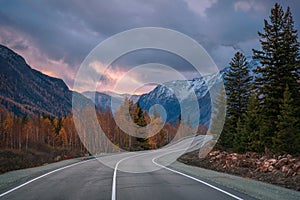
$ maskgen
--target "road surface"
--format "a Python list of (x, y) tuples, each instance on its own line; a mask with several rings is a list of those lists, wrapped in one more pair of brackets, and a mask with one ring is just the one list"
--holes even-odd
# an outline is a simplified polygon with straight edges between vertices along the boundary
[[(28, 200), (53, 199), (57, 200), (64, 199), (72, 199), (98, 200), (102, 199), (121, 200), (132, 200), (130, 199), (146, 200), (191, 199), (214, 199), (218, 200), (237, 199), (250, 199), (250, 197), (242, 193), (225, 188), (212, 183), (208, 183), (192, 176), (159, 163), (158, 159), (169, 154), (174, 154), (174, 159), (176, 159), (177, 153), (183, 153), (188, 143), (189, 147), (191, 140), (189, 139), (169, 146), (163, 149), (154, 151), (135, 152), (131, 152), (109, 155), (78, 163), (52, 171), (23, 184), (17, 185), (4, 193), (0, 194), (0, 199), (15, 199)], [(199, 145), (203, 140), (203, 136), (199, 136), (198, 143), (194, 140), (193, 144)]]

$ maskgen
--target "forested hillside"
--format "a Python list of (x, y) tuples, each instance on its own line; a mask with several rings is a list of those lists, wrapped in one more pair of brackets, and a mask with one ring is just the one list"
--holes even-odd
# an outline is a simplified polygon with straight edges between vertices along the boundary
[(25, 61), (25, 59), (8, 48), (4, 46), (0, 45), (0, 104), (4, 106), (9, 111), (17, 115), (21, 116), (25, 115), (32, 116), (36, 114), (53, 117), (66, 116), (71, 114), (72, 104), (72, 91), (70, 91), (65, 83), (60, 79), (51, 77), (31, 68)]

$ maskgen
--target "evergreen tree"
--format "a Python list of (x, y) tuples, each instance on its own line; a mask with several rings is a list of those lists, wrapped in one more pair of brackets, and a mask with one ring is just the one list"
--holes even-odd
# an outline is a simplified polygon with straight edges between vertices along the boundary
[(237, 123), (234, 137), (233, 144), (234, 142), (233, 149), (234, 151), (238, 152), (242, 152), (242, 153), (246, 151), (247, 150), (248, 140), (248, 132), (247, 134), (244, 130), (244, 124), (242, 123), (240, 118), (239, 118)]
[(241, 130), (241, 135), (247, 140), (246, 143), (245, 150), (248, 151), (261, 152), (264, 150), (262, 144), (264, 139), (261, 134), (260, 129), (260, 123), (261, 119), (260, 114), (260, 107), (259, 102), (257, 96), (257, 94), (252, 94), (249, 99), (249, 101), (247, 105), (247, 110), (243, 118), (244, 119), (243, 126)]
[(247, 66), (248, 64), (245, 57), (242, 53), (238, 52), (237, 52), (232, 59), (229, 70), (225, 75), (224, 79), (226, 80), (225, 85), (227, 97), (227, 114), (228, 116), (232, 116), (234, 120), (238, 121), (238, 118), (241, 118), (243, 113), (245, 113), (246, 109), (247, 102), (250, 95), (251, 90), (249, 90), (251, 83), (251, 78), (249, 75), (249, 70)]
[(144, 149), (149, 149), (150, 147), (150, 146), (147, 141), (148, 140), (138, 136), (141, 135), (141, 136), (145, 133), (141, 132), (143, 130), (139, 128), (137, 128), (139, 127), (143, 127), (147, 126), (147, 122), (143, 111), (139, 105), (137, 104), (133, 104), (133, 101), (130, 100), (131, 104), (133, 105), (131, 111), (130, 109), (131, 113), (130, 114), (133, 121), (137, 126), (139, 126), (133, 129), (137, 133), (135, 133), (137, 136), (138, 137), (134, 138), (136, 145)]
[(282, 70), (283, 70), (283, 80), (282, 86), (286, 86), (283, 83), (287, 84), (289, 88), (290, 93), (291, 91), (292, 98), (296, 98), (298, 99), (294, 99), (299, 103), (300, 103), (299, 94), (300, 85), (298, 81), (299, 81), (300, 77), (300, 59), (299, 48), (300, 44), (298, 41), (298, 36), (297, 31), (294, 27), (294, 21), (289, 7), (288, 7), (284, 17), (284, 22), (283, 26), (284, 32), (283, 38), (284, 36), (284, 46), (285, 60), (286, 62)]
[(257, 68), (255, 72), (259, 74), (256, 79), (256, 89), (260, 98), (259, 100), (262, 107), (262, 117), (261, 130), (264, 137), (264, 146), (268, 148), (272, 148), (272, 139), (276, 130), (276, 125), (277, 117), (280, 113), (279, 112), (280, 99), (283, 98), (284, 89), (286, 84), (289, 86), (292, 93), (292, 97), (299, 99), (299, 79), (299, 44), (297, 40), (297, 32), (294, 28), (293, 18), (288, 7), (285, 14), (280, 4), (276, 3), (274, 7), (271, 11), (270, 20), (264, 20), (264, 33), (258, 32), (258, 34), (261, 38), (260, 41), (262, 50), (253, 50), (254, 56), (252, 57), (260, 59), (262, 66)]
[(286, 86), (283, 99), (281, 104), (280, 107), (280, 114), (278, 117), (277, 128), (278, 132), (277, 130), (274, 140), (274, 148), (277, 152), (294, 154), (299, 152), (300, 146), (299, 134), (300, 132), (300, 122), (296, 115), (299, 111), (299, 109), (295, 109), (293, 106), (293, 101), (294, 101), (291, 97), (291, 93), (289, 90), (288, 86)]
[(241, 52), (237, 52), (232, 59), (230, 63), (230, 67), (224, 78), (226, 82), (225, 83), (226, 92), (227, 96), (227, 113), (225, 121), (225, 125), (223, 130), (221, 139), (224, 147), (228, 148), (232, 148), (234, 144), (235, 137), (237, 137), (235, 141), (238, 141), (240, 136), (236, 131), (238, 119), (242, 120), (242, 116), (246, 111), (247, 103), (251, 90), (249, 90), (251, 82), (251, 78), (249, 75), (249, 70), (247, 66), (248, 64), (245, 57)]
[(224, 126), (218, 142), (218, 145), (225, 148), (233, 148), (234, 143), (233, 143), (236, 131), (236, 127), (237, 123), (236, 119), (235, 119), (231, 116), (226, 115), (225, 120)]

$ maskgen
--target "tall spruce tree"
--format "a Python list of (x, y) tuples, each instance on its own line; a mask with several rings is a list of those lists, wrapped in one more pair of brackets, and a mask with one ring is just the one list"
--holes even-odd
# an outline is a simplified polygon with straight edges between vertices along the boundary
[(244, 125), (240, 118), (239, 117), (236, 127), (236, 129), (233, 142), (234, 145), (233, 148), (234, 151), (243, 153), (244, 152), (247, 150), (248, 142), (249, 136), (248, 138), (248, 133), (245, 132)]
[[(226, 142), (225, 143), (227, 148), (232, 148), (233, 146), (234, 137), (239, 137), (239, 134), (236, 133), (236, 129), (238, 120), (239, 118), (242, 122), (242, 116), (246, 111), (247, 102), (250, 94), (251, 90), (249, 90), (251, 82), (251, 78), (249, 74), (248, 64), (245, 57), (241, 52), (237, 52), (232, 59), (230, 63), (230, 67), (224, 78), (225, 82), (225, 86), (227, 98), (227, 113), (225, 121), (225, 126), (222, 133), (224, 135), (226, 135), (226, 139), (222, 136)], [(238, 141), (238, 138), (235, 140)]]
[(250, 95), (251, 90), (249, 90), (249, 89), (251, 85), (251, 78), (249, 75), (248, 62), (247, 62), (245, 57), (242, 53), (238, 52), (237, 52), (232, 59), (229, 70), (225, 75), (224, 79), (226, 80), (225, 85), (227, 97), (227, 114), (228, 116), (232, 116), (237, 122), (238, 118), (242, 118), (242, 114), (246, 112), (247, 102)]
[(284, 40), (284, 46), (285, 62), (286, 60), (284, 67), (282, 67), (284, 71), (283, 72), (283, 82), (288, 85), (290, 91), (292, 96), (290, 97), (295, 98), (296, 98), (297, 103), (300, 103), (300, 95), (299, 91), (300, 89), (300, 85), (298, 81), (300, 80), (300, 57), (299, 50), (300, 44), (298, 41), (298, 36), (297, 31), (294, 27), (294, 21), (289, 7), (288, 7), (284, 17), (284, 22), (283, 26), (284, 36), (283, 34)]
[(283, 97), (285, 85), (288, 85), (290, 89), (292, 97), (299, 100), (299, 81), (299, 43), (297, 40), (297, 32), (294, 28), (293, 18), (289, 8), (288, 7), (285, 13), (280, 5), (277, 2), (272, 9), (269, 21), (264, 20), (264, 33), (258, 32), (258, 34), (261, 38), (260, 41), (262, 50), (257, 50), (253, 49), (254, 57), (259, 59), (263, 67), (257, 67), (256, 71), (259, 75), (255, 81), (260, 103), (262, 106), (262, 119), (261, 128), (262, 134), (265, 139), (263, 145), (268, 149), (272, 148), (272, 140), (277, 129), (276, 124), (280, 113), (279, 109), (280, 101)]
[(284, 153), (288, 153), (295, 154), (299, 152), (300, 146), (300, 135), (299, 137), (300, 132), (300, 128), (299, 119), (296, 115), (300, 110), (293, 107), (293, 103), (294, 99), (291, 97), (291, 93), (287, 85), (284, 94), (284, 96), (280, 105), (280, 114), (278, 117), (277, 126), (277, 130), (274, 139), (274, 145), (273, 149), (277, 152)]
[(241, 134), (246, 141), (244, 142), (246, 143), (245, 148), (244, 146), (246, 152), (247, 151), (262, 152), (264, 149), (262, 144), (263, 144), (264, 139), (260, 131), (260, 123), (261, 119), (260, 114), (260, 107), (259, 102), (257, 96), (257, 94), (253, 93), (250, 97), (247, 106), (247, 110), (243, 118), (244, 118), (243, 125), (241, 130)]

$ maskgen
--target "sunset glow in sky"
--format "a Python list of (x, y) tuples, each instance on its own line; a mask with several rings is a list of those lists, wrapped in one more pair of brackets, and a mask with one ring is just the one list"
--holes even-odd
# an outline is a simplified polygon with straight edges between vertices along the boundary
[[(159, 0), (149, 1), (137, 0), (119, 1), (115, 0), (109, 1), (92, 0), (87, 2), (79, 0), (67, 1), (52, 0), (36, 1), (32, 0), (24, 1), (11, 0), (0, 2), (0, 43), (12, 49), (24, 57), (29, 65), (45, 74), (63, 79), (71, 89), (77, 71), (84, 59), (94, 47), (104, 40), (120, 32), (134, 28), (143, 27), (162, 27), (172, 29), (183, 33), (199, 42), (207, 51), (220, 69), (228, 65), (234, 53), (238, 50), (242, 51), (246, 56), (252, 56), (252, 48), (259, 49), (259, 44), (257, 31), (262, 31), (263, 20), (267, 19), (274, 4), (278, 1), (285, 9), (288, 4), (291, 8), (295, 22), (295, 28), (300, 30), (300, 1), (287, 1), (235, 0), (180, 0), (176, 1), (172, 0), (163, 1)], [(105, 73), (97, 86), (98, 91), (108, 91), (115, 90), (115, 85), (124, 74), (133, 67), (151, 62), (161, 63), (169, 66), (179, 71), (187, 78), (193, 78), (198, 76), (186, 61), (171, 54), (148, 50), (149, 51), (134, 52), (119, 58)], [(131, 78), (127, 78), (128, 84), (141, 83), (142, 77), (138, 74), (133, 74)], [(149, 85), (140, 88), (136, 93), (145, 93), (155, 86)], [(125, 84), (123, 88), (116, 91), (122, 93), (132, 92), (127, 90)], [(95, 69), (97, 73), (97, 66), (102, 63), (95, 63)]]

